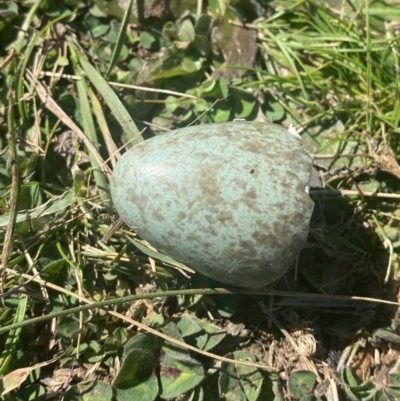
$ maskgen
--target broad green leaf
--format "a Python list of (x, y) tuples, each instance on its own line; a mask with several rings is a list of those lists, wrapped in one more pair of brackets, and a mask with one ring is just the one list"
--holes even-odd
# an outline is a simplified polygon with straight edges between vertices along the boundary
[(21, 185), (20, 189), (20, 193), (18, 205), (18, 210), (30, 210), (39, 207), (42, 203), (42, 192), (39, 183), (35, 182), (30, 182), (29, 184), (25, 184)]
[(211, 16), (206, 14), (201, 14), (198, 18), (195, 24), (195, 28), (196, 34), (204, 36), (206, 36), (210, 34), (212, 27), (212, 18)]
[[(241, 365), (235, 365), (231, 363), (222, 362), (219, 380), (219, 388), (220, 396), (230, 400), (245, 401), (257, 401), (263, 382), (263, 376), (257, 368)], [(228, 358), (245, 361), (257, 362), (256, 356), (246, 351), (236, 351), (225, 356)]]
[(64, 396), (63, 401), (112, 401), (112, 389), (108, 383), (98, 380), (93, 381), (80, 383), (75, 386), (70, 387)]
[(16, 397), (12, 400), (19, 401), (45, 401), (46, 399), (46, 392), (45, 388), (41, 384), (37, 383), (34, 384), (20, 387), (17, 392), (17, 394), (12, 394), (13, 398), (14, 396)]
[(180, 106), (180, 100), (174, 96), (169, 95), (165, 100), (165, 104), (168, 111), (173, 112)]
[[(185, 400), (186, 401), (202, 401), (205, 399), (204, 396), (204, 391), (202, 387), (200, 386), (198, 386), (196, 387), (186, 395)], [(207, 394), (207, 396), (206, 400), (209, 401), (210, 399), (209, 394)]]
[(127, 335), (127, 330), (126, 328), (118, 327), (114, 330), (113, 335), (114, 339), (115, 338), (119, 345), (120, 345), (124, 344), (127, 340), (128, 336)]
[(69, 340), (71, 340), (76, 336), (79, 329), (79, 321), (71, 317), (67, 317), (63, 319), (57, 324), (57, 326), (56, 331), (58, 335), (64, 339)]
[(37, 268), (40, 273), (42, 279), (50, 281), (55, 282), (58, 276), (61, 272), (66, 264), (64, 259), (53, 260), (43, 257), (38, 259), (36, 265)]
[(0, 31), (9, 23), (16, 17), (18, 16), (18, 7), (16, 3), (11, 1), (9, 2), (4, 2), (4, 4), (0, 9)]
[(256, 100), (251, 92), (246, 91), (240, 88), (234, 87), (230, 87), (230, 91), (233, 97), (234, 101), (233, 113), (235, 118), (247, 118), (252, 113), (255, 108), (257, 104)]
[(235, 313), (238, 307), (239, 303), (239, 296), (237, 295), (230, 295), (229, 297), (225, 296), (221, 297), (213, 297), (213, 301), (215, 302), (215, 308), (222, 317), (229, 318)]
[(182, 21), (178, 34), (179, 38), (182, 42), (191, 43), (195, 38), (195, 30), (193, 25), (190, 19), (186, 19)]
[(142, 31), (140, 35), (140, 44), (146, 49), (151, 50), (155, 50), (159, 48), (159, 39), (158, 35), (155, 34), (155, 32), (149, 31)]
[(288, 387), (291, 392), (295, 398), (301, 398), (311, 393), (314, 387), (316, 382), (316, 378), (314, 373), (306, 370), (299, 370), (291, 373), (288, 380)]
[(153, 401), (157, 396), (159, 391), (157, 377), (154, 371), (154, 360), (140, 350), (138, 349), (134, 349), (126, 355), (120, 371), (114, 381), (113, 386), (118, 401), (130, 401), (134, 400), (147, 401)]
[(127, 342), (124, 348), (124, 356), (128, 355), (131, 351), (135, 350), (139, 350), (145, 355), (149, 357), (154, 357), (161, 346), (160, 342), (159, 337), (153, 335), (149, 333), (138, 333)]
[(184, 315), (178, 320), (177, 325), (180, 330), (185, 341), (191, 345), (196, 346), (196, 347), (207, 351), (211, 349), (221, 342), (226, 335), (226, 333), (222, 332), (220, 328), (217, 326), (199, 319), (194, 316)]
[(379, 390), (375, 393), (374, 400), (375, 401), (386, 401), (391, 400), (389, 401), (395, 400), (399, 400), (400, 398), (400, 389), (396, 389), (392, 388), (388, 387), (390, 388), (383, 388)]
[(160, 371), (160, 377), (161, 397), (167, 399), (174, 398), (192, 389), (204, 379), (204, 371), (202, 365), (187, 353), (177, 352), (170, 349), (163, 348), (166, 352), (161, 356)]
[(214, 18), (217, 18), (225, 15), (225, 12), (228, 4), (227, 4), (226, 0), (209, 0), (209, 5), (211, 13)]
[(392, 373), (389, 373), (390, 384), (393, 386), (400, 386), (400, 373), (394, 372), (390, 372)]

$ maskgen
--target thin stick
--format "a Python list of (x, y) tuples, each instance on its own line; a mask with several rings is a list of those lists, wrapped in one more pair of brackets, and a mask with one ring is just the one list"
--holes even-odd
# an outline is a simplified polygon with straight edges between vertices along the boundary
[(319, 190), (310, 190), (310, 195), (325, 195), (348, 196), (362, 196), (374, 198), (400, 199), (400, 194), (391, 193), (373, 192), (364, 192), (353, 190), (330, 190), (323, 189)]
[[(107, 81), (109, 85), (116, 87), (120, 87), (124, 88), (137, 90), (156, 93), (160, 93), (172, 95), (182, 97), (193, 99), (198, 99), (196, 96), (180, 92), (170, 90), (155, 88), (146, 87), (129, 84), (119, 83), (120, 82)], [(79, 76), (68, 74), (63, 74), (50, 72), (42, 71), (40, 76), (45, 76), (70, 79), (76, 80), (80, 80)]]

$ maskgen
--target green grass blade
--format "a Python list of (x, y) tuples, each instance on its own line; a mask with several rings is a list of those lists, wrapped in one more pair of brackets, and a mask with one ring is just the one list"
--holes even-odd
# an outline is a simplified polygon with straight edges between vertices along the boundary
[(137, 240), (132, 239), (127, 236), (126, 238), (136, 247), (145, 254), (151, 257), (159, 260), (173, 266), (191, 273), (194, 273), (194, 271), (183, 264), (163, 254), (144, 245), (144, 244)]
[[(36, 219), (58, 213), (63, 212), (70, 206), (74, 203), (75, 197), (73, 190), (68, 190), (63, 195), (55, 197), (51, 199), (46, 203), (40, 206), (33, 210), (25, 211), (21, 211), (17, 213), (15, 224), (22, 223), (27, 221), (29, 222)], [(0, 216), (0, 231), (6, 227), (10, 218), (10, 213)]]
[(109, 107), (116, 120), (121, 126), (128, 138), (128, 139), (133, 145), (139, 143), (143, 140), (142, 136), (125, 107), (116, 94), (104, 78), (99, 72), (87, 59), (83, 53), (75, 44), (69, 43), (71, 50), (76, 53), (80, 64), (85, 72), (88, 78), (101, 95)]
[(88, 89), (88, 94), (90, 98), (92, 105), (93, 112), (95, 116), (98, 126), (103, 136), (103, 139), (106, 145), (108, 151), (111, 164), (114, 168), (116, 161), (120, 155), (120, 153), (113, 139), (105, 116), (100, 102), (93, 91), (89, 86)]
[[(99, 148), (99, 144), (95, 127), (87, 94), (88, 90), (85, 78), (79, 71), (75, 72), (82, 78), (76, 82), (79, 100), (84, 131), (88, 138), (97, 149)], [(110, 198), (107, 180), (100, 168), (99, 164), (93, 154), (89, 153), (90, 161), (93, 169), (94, 177), (97, 186), (102, 200), (108, 204), (111, 198)]]
[(111, 58), (111, 60), (106, 73), (106, 79), (108, 79), (119, 58), (120, 54), (126, 35), (126, 31), (129, 20), (131, 16), (131, 12), (133, 0), (129, 0), (125, 12), (121, 25), (117, 40)]
[[(14, 354), (16, 350), (18, 344), (21, 331), (20, 327), (9, 332), (2, 351), (0, 355), (0, 376), (7, 372), (9, 364), (12, 358), (16, 358)], [(27, 304), (27, 296), (23, 295), (20, 299), (13, 322), (15, 324), (24, 321)]]

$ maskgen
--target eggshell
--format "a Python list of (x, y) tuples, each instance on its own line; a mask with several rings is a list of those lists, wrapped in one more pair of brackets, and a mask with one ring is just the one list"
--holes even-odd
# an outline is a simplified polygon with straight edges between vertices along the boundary
[(227, 123), (193, 126), (169, 132), (144, 141), (126, 152), (116, 164), (111, 181), (111, 195), (119, 216), (144, 239), (160, 251), (172, 257), (198, 272), (225, 283), (248, 288), (260, 288), (281, 277), (295, 260), (307, 239), (313, 203), (308, 194), (308, 182), (312, 167), (312, 158), (303, 147), (301, 139), (295, 132), (274, 124), (256, 122), (234, 121)]

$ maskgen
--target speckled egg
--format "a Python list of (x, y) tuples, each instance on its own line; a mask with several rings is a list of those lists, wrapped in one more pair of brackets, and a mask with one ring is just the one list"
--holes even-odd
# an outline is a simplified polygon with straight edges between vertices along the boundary
[(256, 122), (235, 121), (226, 123), (203, 125), (174, 130), (142, 142), (125, 153), (116, 164), (111, 181), (111, 195), (119, 216), (144, 239), (157, 249), (202, 274), (225, 283), (248, 288), (260, 288), (281, 277), (291, 265), (306, 242), (313, 205), (308, 195), (308, 182), (312, 167), (312, 158), (303, 147), (300, 136), (295, 132), (274, 124)]

